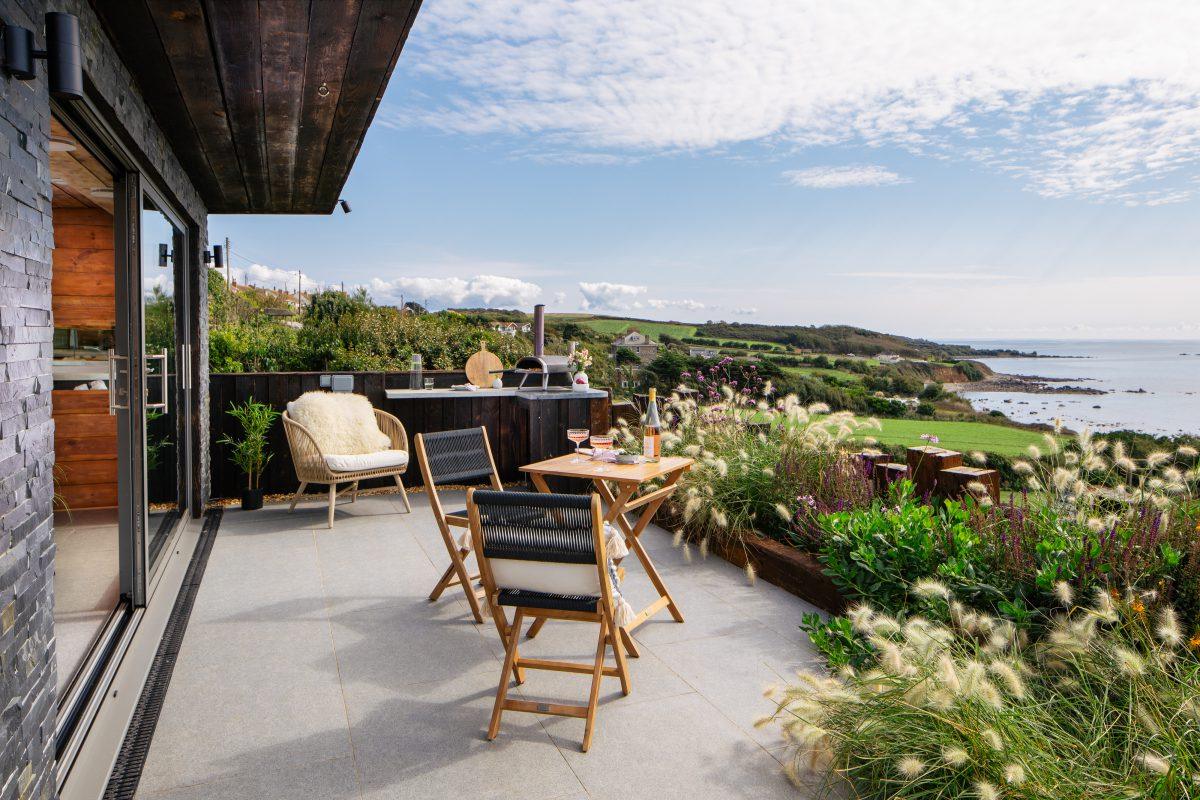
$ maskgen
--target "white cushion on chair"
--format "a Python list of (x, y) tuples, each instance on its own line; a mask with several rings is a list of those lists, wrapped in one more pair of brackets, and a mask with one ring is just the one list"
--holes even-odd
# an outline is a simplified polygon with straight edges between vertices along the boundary
[(407, 465), (410, 457), (406, 451), (389, 449), (370, 453), (358, 454), (326, 455), (324, 459), (329, 469), (336, 472), (348, 472), (380, 469)]
[(596, 564), (579, 564), (492, 558), (488, 560), (497, 589), (515, 589), (565, 595), (583, 595), (592, 596), (601, 594)]
[(307, 430), (323, 453), (354, 454), (370, 454), (391, 447), (390, 437), (379, 429), (371, 403), (364, 395), (311, 391), (287, 405), (289, 417), (303, 426)]

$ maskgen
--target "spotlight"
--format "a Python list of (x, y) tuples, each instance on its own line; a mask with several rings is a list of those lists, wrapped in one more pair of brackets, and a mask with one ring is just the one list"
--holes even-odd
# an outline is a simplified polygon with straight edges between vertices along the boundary
[(351, 207), (349, 203), (344, 199), (339, 199), (338, 202), (343, 212), (343, 213), (347, 214), (351, 213)]
[(81, 48), (79, 41), (79, 25), (76, 16), (58, 12), (50, 12), (45, 15), (46, 50), (35, 50), (33, 31), (14, 25), (4, 25), (4, 70), (10, 75), (21, 80), (30, 80), (36, 77), (33, 61), (39, 59), (47, 60), (48, 83), (51, 94), (61, 98), (80, 99), (84, 97)]

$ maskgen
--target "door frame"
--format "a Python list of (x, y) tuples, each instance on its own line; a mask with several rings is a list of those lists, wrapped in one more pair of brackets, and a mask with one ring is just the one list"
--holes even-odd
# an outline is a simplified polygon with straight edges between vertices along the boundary
[(85, 71), (83, 99), (67, 101), (50, 98), (50, 111), (114, 176), (114, 268), (117, 280), (117, 337), (125, 337), (128, 355), (128, 424), (118, 424), (118, 448), (126, 448), (130, 473), (121, 484), (135, 495), (127, 498), (122, 487), (118, 491), (120, 525), (134, 535), (119, 537), (120, 604), (72, 682), (56, 700), (58, 706), (55, 726), (56, 784), (61, 789), (114, 680), (130, 654), (129, 648), (149, 608), (173, 603), (174, 597), (155, 597), (168, 563), (181, 556), (189, 560), (191, 552), (172, 553), (183, 542), (195, 542), (184, 536), (188, 514), (171, 534), (154, 574), (147, 574), (148, 542), (142, 512), (145, 487), (142, 477), (144, 446), (134, 446), (137, 432), (144, 436), (144, 408), (130, 399), (144, 397), (143, 388), (140, 238), (141, 200), (146, 190), (183, 234), (184, 243), (176, 257), (181, 257), (184, 294), (175, 307), (187, 309), (184, 315), (177, 314), (177, 331), (183, 331), (189, 344), (185, 398), (188, 411), (182, 416), (189, 434), (181, 463), (190, 518), (198, 518), (202, 510), (199, 408), (200, 363), (196, 346), (203, 330), (201, 317), (205, 266), (201, 257), (204, 228), (188, 212), (167, 181), (141, 153), (140, 148)]

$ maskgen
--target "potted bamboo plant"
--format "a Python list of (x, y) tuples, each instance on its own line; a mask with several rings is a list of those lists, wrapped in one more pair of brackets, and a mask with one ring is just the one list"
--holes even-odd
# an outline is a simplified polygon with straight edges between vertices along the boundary
[(255, 402), (252, 396), (244, 404), (231, 406), (227, 412), (241, 424), (243, 434), (238, 440), (226, 434), (218, 441), (230, 448), (230, 459), (246, 476), (247, 483), (242, 492), (241, 507), (244, 511), (262, 509), (263, 499), (261, 484), (262, 473), (273, 456), (267, 446), (268, 433), (280, 414), (268, 405)]

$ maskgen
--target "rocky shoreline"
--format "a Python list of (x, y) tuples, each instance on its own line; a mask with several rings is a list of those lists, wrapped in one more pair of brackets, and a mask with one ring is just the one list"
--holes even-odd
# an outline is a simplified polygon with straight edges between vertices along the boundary
[(1071, 381), (1081, 379), (1058, 379), (1039, 376), (995, 373), (978, 381), (946, 384), (944, 388), (952, 392), (1006, 392), (1036, 394), (1056, 394), (1099, 395), (1108, 394), (1105, 390), (1079, 385), (1072, 385)]

